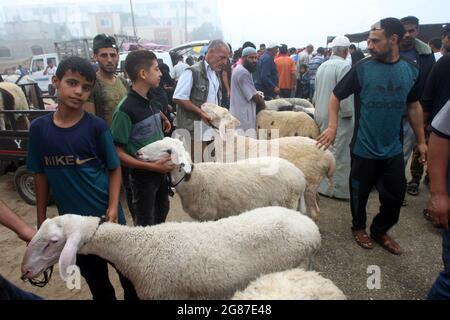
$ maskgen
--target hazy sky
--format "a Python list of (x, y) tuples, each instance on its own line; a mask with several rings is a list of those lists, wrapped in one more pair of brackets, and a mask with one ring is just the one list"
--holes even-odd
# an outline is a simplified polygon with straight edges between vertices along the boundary
[(450, 2), (446, 0), (347, 0), (343, 1), (319, 0), (314, 1), (294, 0), (264, 1), (248, 0), (218, 0), (222, 18), (222, 23), (225, 38), (234, 46), (240, 46), (248, 39), (256, 44), (274, 42), (286, 43), (290, 46), (301, 47), (311, 43), (317, 46), (325, 46), (327, 36), (333, 36), (367, 31), (373, 23), (385, 17), (391, 16), (400, 18), (410, 15), (418, 16), (421, 23), (433, 23), (450, 22)]
[[(437, 23), (450, 22), (449, 5), (449, 0), (347, 0), (343, 1), (331, 0), (277, 0), (217, 0), (221, 17), (221, 22), (225, 40), (229, 42), (236, 48), (242, 45), (248, 39), (256, 44), (274, 42), (285, 43), (291, 46), (301, 47), (311, 43), (317, 46), (326, 46), (326, 36), (332, 36), (366, 31), (375, 22), (384, 17), (392, 16), (400, 18), (409, 15), (416, 15), (422, 23)], [(75, 2), (75, 3), (104, 2), (107, 9), (108, 0), (17, 0), (16, 3), (41, 3), (45, 4)], [(0, 0), (0, 4), (5, 3), (11, 3), (11, 0)]]

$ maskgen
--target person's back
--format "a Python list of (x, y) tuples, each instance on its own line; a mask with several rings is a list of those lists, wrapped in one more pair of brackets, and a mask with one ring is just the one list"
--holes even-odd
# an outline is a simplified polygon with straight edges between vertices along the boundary
[(289, 56), (285, 55), (281, 55), (275, 59), (275, 62), (277, 69), (279, 80), (278, 86), (281, 92), (280, 95), (281, 97), (290, 98), (291, 96), (291, 90), (293, 90), (295, 86), (296, 74), (296, 67), (295, 63)]
[(267, 49), (266, 52), (262, 55), (258, 61), (257, 66), (256, 72), (254, 74), (254, 81), (256, 89), (263, 92), (266, 98), (273, 98), (276, 96), (276, 92), (274, 92), (274, 88), (278, 89), (278, 74), (275, 62), (274, 61), (273, 56), (270, 55)]

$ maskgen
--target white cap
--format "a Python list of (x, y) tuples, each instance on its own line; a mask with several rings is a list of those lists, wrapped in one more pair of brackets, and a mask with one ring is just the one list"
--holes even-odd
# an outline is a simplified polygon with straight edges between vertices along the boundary
[(338, 36), (334, 38), (334, 39), (331, 43), (331, 47), (349, 47), (351, 44), (348, 38), (344, 36)]
[(268, 45), (270, 46), (267, 46), (267, 49), (278, 48), (282, 47), (281, 46), (281, 44), (273, 42)]

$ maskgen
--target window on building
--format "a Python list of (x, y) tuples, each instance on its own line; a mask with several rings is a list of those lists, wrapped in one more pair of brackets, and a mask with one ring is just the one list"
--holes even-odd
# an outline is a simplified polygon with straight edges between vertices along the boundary
[(104, 28), (111, 28), (112, 26), (112, 24), (110, 19), (100, 19), (100, 26)]
[(44, 54), (44, 51), (42, 47), (38, 45), (33, 45), (31, 48), (32, 54), (35, 55), (39, 55)]
[(9, 48), (5, 47), (0, 47), (0, 57), (11, 57), (11, 53)]

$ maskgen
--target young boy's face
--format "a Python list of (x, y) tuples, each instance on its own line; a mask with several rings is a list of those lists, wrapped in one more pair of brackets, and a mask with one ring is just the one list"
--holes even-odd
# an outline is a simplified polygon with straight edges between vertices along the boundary
[(73, 109), (77, 109), (81, 108), (88, 99), (90, 95), (92, 89), (94, 85), (94, 81), (89, 81), (83, 76), (80, 73), (67, 70), (62, 79), (58, 79), (55, 75), (52, 80), (54, 86), (57, 90), (58, 101), (60, 105), (61, 104)]
[(159, 86), (160, 81), (162, 74), (159, 68), (157, 60), (155, 59), (148, 70), (144, 70), (145, 72), (145, 76), (144, 80), (151, 88), (155, 88)]

